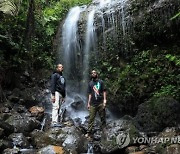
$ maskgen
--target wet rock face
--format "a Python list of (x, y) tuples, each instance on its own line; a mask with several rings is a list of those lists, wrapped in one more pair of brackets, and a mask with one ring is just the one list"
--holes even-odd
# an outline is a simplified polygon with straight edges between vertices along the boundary
[[(172, 44), (179, 40), (178, 36), (180, 32), (178, 28), (180, 23), (179, 19), (171, 20), (171, 18), (179, 12), (178, 8), (180, 4), (180, 2), (176, 0), (155, 0), (151, 1), (143, 0), (126, 0), (124, 1), (114, 1), (111, 5), (107, 5), (104, 7), (99, 7), (99, 9), (96, 9), (95, 15), (94, 26), (97, 38), (97, 46), (99, 53), (103, 55), (109, 51), (119, 55), (123, 56), (123, 58), (127, 58), (137, 52), (137, 51), (151, 48), (155, 45), (164, 47), (167, 44), (165, 43)], [(79, 23), (80, 39), (82, 43), (85, 40), (86, 22), (89, 13), (94, 7), (98, 8), (97, 4), (93, 3), (82, 13)]]
[[(132, 7), (133, 16), (135, 20), (134, 21), (134, 31), (133, 40), (134, 40), (137, 47), (141, 49), (146, 49), (150, 47), (155, 45), (160, 46), (166, 46), (166, 43), (171, 44), (178, 41), (178, 36), (179, 30), (177, 30), (177, 28), (180, 23), (178, 19), (176, 20), (171, 20), (171, 19), (174, 15), (178, 13), (178, 7), (180, 3), (178, 1), (174, 0), (169, 1), (169, 0), (161, 0), (152, 2), (145, 1), (141, 3), (137, 3), (133, 2), (134, 8)], [(143, 9), (138, 9), (138, 8), (142, 8)]]

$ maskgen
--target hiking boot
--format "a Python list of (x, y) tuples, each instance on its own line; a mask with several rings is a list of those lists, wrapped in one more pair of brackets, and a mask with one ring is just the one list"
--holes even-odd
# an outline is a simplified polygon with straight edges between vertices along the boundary
[(51, 127), (60, 127), (63, 126), (59, 123), (53, 123), (52, 122)]
[(61, 127), (62, 125), (60, 123), (56, 123), (54, 127)]
[(86, 139), (87, 138), (91, 138), (92, 137), (90, 133), (86, 133), (88, 134), (85, 134)]

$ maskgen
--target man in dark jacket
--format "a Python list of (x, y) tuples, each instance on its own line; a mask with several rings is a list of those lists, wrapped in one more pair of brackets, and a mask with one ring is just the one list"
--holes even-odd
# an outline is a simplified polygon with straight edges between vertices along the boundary
[(58, 112), (59, 114), (61, 104), (64, 102), (66, 94), (66, 85), (65, 78), (63, 76), (63, 66), (62, 64), (58, 64), (56, 68), (56, 72), (53, 73), (51, 77), (51, 91), (52, 107), (52, 126), (60, 126), (58, 116), (59, 118), (59, 116)]
[(104, 86), (104, 82), (102, 80), (98, 79), (98, 75), (96, 71), (94, 69), (91, 73), (91, 78), (93, 79), (89, 82), (88, 89), (88, 104), (87, 106), (90, 111), (90, 115), (89, 119), (88, 128), (87, 132), (86, 137), (90, 137), (92, 132), (92, 127), (93, 129), (94, 122), (96, 115), (97, 111), (99, 113), (101, 120), (101, 124), (102, 122), (101, 128), (104, 129), (106, 125), (105, 113), (106, 101), (106, 90)]

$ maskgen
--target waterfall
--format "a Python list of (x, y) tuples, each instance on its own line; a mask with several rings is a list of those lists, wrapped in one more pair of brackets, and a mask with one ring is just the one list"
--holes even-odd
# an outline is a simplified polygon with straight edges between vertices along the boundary
[(83, 65), (83, 64), (87, 66), (84, 60), (84, 62), (83, 63), (83, 59), (87, 59), (87, 53), (86, 55), (82, 53), (84, 48), (82, 46), (82, 42), (81, 44), (78, 28), (78, 22), (80, 17), (80, 13), (86, 9), (86, 6), (76, 6), (71, 9), (68, 14), (63, 25), (62, 40), (63, 51), (62, 56), (63, 56), (64, 74), (65, 77), (67, 82), (67, 93), (68, 93), (65, 104), (63, 103), (66, 110), (66, 114), (70, 117), (71, 117), (75, 122), (77, 118), (80, 118), (82, 123), (85, 121), (85, 117), (88, 115), (88, 111), (84, 109), (83, 111), (79, 109), (79, 110), (74, 109), (72, 104), (80, 102), (84, 102), (84, 107), (85, 105), (86, 99), (84, 95), (82, 95), (82, 88), (85, 91), (87, 83), (83, 82), (85, 79), (83, 75), (83, 70), (87, 70)]
[[(63, 49), (62, 53), (64, 69), (64, 75), (67, 81), (67, 87), (68, 97), (66, 101), (68, 108), (66, 107), (69, 114), (72, 118), (79, 117), (82, 121), (88, 115), (88, 111), (75, 111), (70, 108), (71, 103), (75, 102), (75, 98), (77, 95), (86, 106), (87, 98), (87, 92), (90, 64), (90, 60), (93, 61), (94, 67), (97, 63), (98, 59), (98, 50), (99, 36), (97, 36), (99, 33), (99, 27), (101, 30), (103, 47), (105, 51), (106, 49), (108, 37), (117, 38), (119, 27), (121, 27), (122, 38), (127, 34), (126, 29), (126, 18), (125, 9), (127, 0), (100, 0), (93, 6), (92, 4), (87, 10), (85, 6), (81, 7), (77, 6), (72, 8), (69, 12), (67, 16), (63, 25), (62, 40), (62, 49)], [(120, 16), (114, 9), (114, 6), (117, 6), (119, 3), (120, 5), (118, 12), (120, 12)], [(84, 18), (84, 16), (88, 19), (87, 20), (80, 21), (81, 17)], [(97, 26), (98, 23), (101, 26)], [(86, 30), (82, 30), (83, 27)], [(82, 17), (81, 15), (85, 15)], [(93, 54), (93, 58), (91, 57)]]
[[(103, 2), (100, 6), (99, 11), (101, 14), (99, 12), (99, 17), (102, 21), (103, 33), (103, 39), (102, 44), (103, 48), (106, 52), (107, 48), (107, 43), (109, 39), (111, 39), (115, 42), (113, 43), (117, 42), (120, 44), (121, 52), (126, 53), (129, 47), (128, 37), (129, 33), (128, 28), (130, 28), (130, 22), (129, 15), (126, 9), (127, 9), (128, 4), (128, 0), (123, 0), (117, 1), (118, 0), (114, 0), (110, 1), (105, 5)], [(104, 25), (103, 23), (104, 21)], [(102, 7), (103, 6), (105, 7)]]
[[(81, 7), (77, 6), (72, 8), (69, 12), (63, 26), (63, 34), (62, 32), (63, 40), (62, 40), (64, 63), (65, 68), (64, 72), (68, 83), (68, 90), (71, 94), (73, 92), (85, 95), (86, 92), (89, 73), (89, 66), (90, 52), (97, 56), (98, 52), (97, 42), (99, 41), (97, 38), (97, 30), (96, 23), (101, 24), (102, 32), (103, 47), (105, 50), (106, 46), (107, 36), (109, 35), (115, 39), (116, 39), (119, 32), (118, 26), (122, 28), (122, 32), (121, 38), (123, 41), (128, 32), (126, 27), (127, 23), (125, 11), (126, 5), (127, 0), (119, 0), (121, 1), (113, 0), (99, 0), (97, 5), (91, 6), (89, 10), (85, 7)], [(79, 32), (78, 26), (82, 11), (86, 11), (87, 21), (84, 25), (85, 25), (85, 32), (83, 31)], [(114, 6), (120, 5), (119, 10), (119, 16), (116, 11), (115, 13)], [(93, 62), (97, 63), (97, 57), (93, 57)], [(100, 18), (100, 20), (95, 22), (95, 18)], [(124, 46), (126, 46), (126, 40), (122, 44), (124, 43)]]
[(100, 0), (99, 6), (102, 7), (111, 3), (111, 0)]
[[(65, 71), (67, 81), (70, 82), (74, 82), (69, 84), (70, 88), (74, 87), (72, 85), (79, 82), (78, 74), (79, 75), (81, 74), (80, 65), (81, 61), (80, 56), (81, 49), (79, 40), (78, 29), (78, 22), (81, 10), (81, 9), (78, 5), (70, 10), (63, 26), (63, 42), (64, 64), (63, 64), (65, 68), (64, 73)], [(76, 89), (78, 87), (77, 85)]]
[[(86, 36), (85, 47), (84, 51), (83, 66), (83, 80), (86, 85), (88, 83), (89, 69), (89, 54), (90, 50), (92, 51), (96, 51), (96, 37), (94, 23), (94, 19), (95, 9), (94, 9), (89, 13), (88, 18), (86, 32)], [(84, 92), (86, 92), (85, 88), (84, 90), (83, 88)]]
[(121, 13), (120, 11), (121, 17), (121, 21), (120, 19), (121, 23), (120, 23), (122, 26), (123, 35), (126, 35), (126, 28), (125, 15), (125, 0), (122, 0), (121, 3)]

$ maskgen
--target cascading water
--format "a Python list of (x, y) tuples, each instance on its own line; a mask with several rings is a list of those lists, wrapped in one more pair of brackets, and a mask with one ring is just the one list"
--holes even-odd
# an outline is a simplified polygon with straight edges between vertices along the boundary
[[(63, 63), (65, 67), (64, 71), (67, 79), (69, 83), (68, 86), (71, 92), (77, 92), (83, 94), (85, 93), (84, 85), (87, 83), (89, 67), (89, 53), (94, 51), (97, 52), (96, 44), (98, 40), (96, 36), (97, 35), (95, 22), (96, 15), (100, 14), (102, 30), (103, 34), (103, 41), (105, 45), (106, 36), (105, 32), (113, 30), (113, 38), (118, 34), (117, 28), (119, 25), (122, 26), (122, 34), (124, 37), (127, 33), (126, 30), (127, 20), (125, 19), (126, 13), (125, 15), (126, 0), (116, 1), (118, 0), (100, 0), (98, 5), (92, 7), (87, 16), (87, 24), (85, 34), (84, 41), (80, 38), (78, 30), (78, 24), (81, 14), (81, 12), (86, 11), (86, 8), (77, 6), (70, 10), (63, 26), (63, 32), (62, 34), (63, 38), (62, 42), (63, 48)], [(113, 6), (118, 4), (120, 2), (120, 14), (118, 19), (116, 13), (113, 9)], [(120, 21), (120, 23), (117, 22)]]
[(104, 3), (101, 2), (100, 4), (99, 11), (100, 12), (98, 18), (100, 18), (102, 21), (103, 35), (103, 39), (102, 44), (104, 51), (108, 51), (107, 46), (109, 40), (113, 40), (113, 42), (116, 42), (122, 45), (118, 46), (121, 48), (121, 52), (122, 52), (125, 54), (130, 47), (128, 40), (127, 42), (129, 33), (128, 29), (132, 28), (130, 24), (130, 20), (128, 12), (126, 10), (128, 6), (128, 0), (121, 0), (119, 1), (115, 0), (111, 0), (111, 1)]
[[(117, 37), (118, 30), (118, 26), (122, 27), (122, 35), (126, 35), (125, 6), (127, 0), (115, 1), (117, 0), (100, 0), (99, 3), (92, 7), (88, 10), (85, 6), (81, 7), (77, 6), (71, 9), (68, 14), (63, 26), (63, 31), (62, 36), (63, 38), (62, 42), (63, 50), (62, 54), (63, 58), (64, 70), (64, 74), (67, 80), (67, 90), (68, 96), (66, 100), (66, 109), (73, 118), (78, 117), (85, 119), (84, 117), (88, 115), (88, 111), (77, 111), (79, 110), (74, 111), (71, 107), (72, 103), (76, 102), (76, 98), (80, 99), (80, 102), (87, 102), (86, 93), (88, 83), (89, 69), (89, 62), (90, 58), (90, 53), (93, 53), (95, 56), (98, 52), (97, 43), (98, 42), (97, 35), (97, 29), (95, 19), (100, 18), (101, 30), (103, 34), (102, 37), (104, 48), (106, 48), (106, 42), (108, 31), (113, 31), (113, 37)], [(81, 14), (82, 12), (86, 12), (87, 22), (83, 25), (86, 29), (84, 35), (79, 32), (79, 25)], [(113, 11), (113, 6), (118, 4), (120, 2), (120, 14), (119, 19), (114, 10)], [(96, 64), (97, 60), (97, 57), (92, 57), (95, 59), (91, 60)], [(118, 23), (119, 20), (122, 22)]]
[(107, 5), (111, 3), (111, 0), (100, 0), (99, 6), (101, 7), (105, 7), (103, 6)]
[[(95, 33), (94, 20), (95, 9), (94, 9), (89, 13), (88, 18), (86, 32), (86, 37), (85, 46), (83, 60), (83, 81), (84, 83), (88, 83), (89, 67), (89, 51), (92, 50), (90, 51), (95, 51), (96, 49), (96, 37)], [(85, 89), (83, 89), (83, 90), (85, 93), (87, 88)]]
[[(85, 96), (81, 95), (82, 93), (82, 87), (86, 87), (82, 84), (87, 84), (84, 82), (85, 83), (81, 82), (84, 80), (83, 73), (83, 59), (81, 43), (79, 38), (78, 27), (78, 22), (80, 15), (80, 14), (85, 8), (85, 6), (81, 7), (77, 6), (70, 10), (63, 26), (63, 54), (64, 60), (63, 58), (64, 63), (63, 63), (65, 68), (64, 72), (67, 82), (67, 89), (68, 97), (66, 98), (66, 102), (64, 108), (65, 108), (68, 115), (73, 119), (79, 118), (83, 121), (85, 121), (85, 118), (88, 114), (87, 110), (77, 110), (73, 108), (72, 108), (71, 104), (74, 103), (81, 102), (85, 102)], [(86, 58), (87, 54), (83, 56)], [(83, 108), (85, 107), (80, 106)]]
[[(78, 27), (78, 22), (81, 10), (82, 9), (78, 6), (73, 8), (72, 8), (68, 14), (68, 15), (63, 26), (63, 42), (64, 60), (64, 65), (65, 69), (64, 71), (66, 75), (66, 80), (67, 78), (68, 82), (79, 83), (79, 79), (77, 74), (81, 75), (80, 74), (80, 65), (81, 61), (80, 52), (80, 45), (78, 31), (77, 33)], [(74, 86), (73, 87), (71, 86), (70, 88), (73, 88)], [(77, 85), (76, 88), (78, 87)]]

